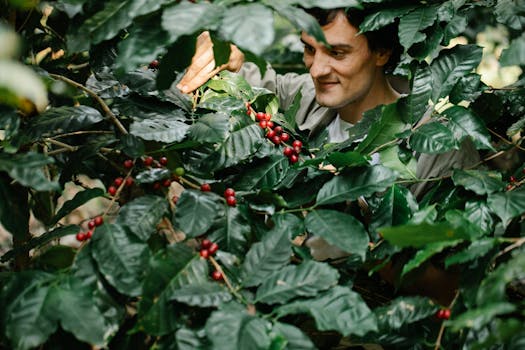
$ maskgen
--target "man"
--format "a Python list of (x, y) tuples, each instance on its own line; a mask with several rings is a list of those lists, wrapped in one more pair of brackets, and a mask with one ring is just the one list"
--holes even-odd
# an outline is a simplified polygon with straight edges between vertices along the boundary
[[(264, 87), (276, 93), (284, 111), (290, 106), (299, 90), (302, 95), (301, 105), (296, 115), (297, 126), (302, 130), (309, 130), (311, 135), (327, 128), (329, 142), (340, 142), (348, 138), (347, 129), (359, 121), (364, 112), (377, 106), (393, 103), (401, 96), (400, 92), (393, 88), (388, 73), (396, 66), (401, 49), (397, 37), (397, 30), (395, 25), (388, 26), (377, 32), (359, 34), (359, 26), (367, 13), (361, 10), (339, 8), (328, 10), (315, 9), (310, 11), (320, 23), (328, 45), (319, 42), (313, 37), (303, 32), (300, 37), (304, 45), (303, 61), (310, 74), (301, 75), (293, 73), (278, 75), (270, 68), (262, 78), (257, 67), (252, 64), (244, 64), (244, 55), (233, 44), (229, 62), (219, 67), (215, 66), (211, 40), (207, 32), (200, 35), (197, 42), (196, 53), (188, 70), (177, 86), (182, 92), (187, 93), (196, 89), (221, 70), (239, 71), (253, 86)], [(456, 167), (465, 167), (476, 163), (479, 159), (476, 151), (468, 143), (460, 152), (455, 151), (439, 155), (422, 155), (418, 164), (417, 175), (421, 178), (442, 175)], [(413, 291), (433, 297), (441, 303), (446, 305), (451, 299), (456, 285), (449, 274), (431, 265), (416, 283)], [(343, 251), (326, 243), (323, 239), (316, 237), (307, 240), (306, 244), (310, 249), (313, 257), (318, 260), (334, 259), (346, 255)], [(398, 271), (387, 267), (380, 272), (387, 281), (393, 282)], [(417, 195), (422, 193), (424, 187), (414, 187)]]

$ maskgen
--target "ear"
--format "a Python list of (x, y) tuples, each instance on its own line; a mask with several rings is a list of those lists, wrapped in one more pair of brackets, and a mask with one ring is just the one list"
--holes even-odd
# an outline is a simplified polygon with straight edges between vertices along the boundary
[(389, 60), (393, 50), (384, 48), (380, 48), (375, 51), (376, 61), (376, 65), (379, 66), (384, 66), (388, 61)]

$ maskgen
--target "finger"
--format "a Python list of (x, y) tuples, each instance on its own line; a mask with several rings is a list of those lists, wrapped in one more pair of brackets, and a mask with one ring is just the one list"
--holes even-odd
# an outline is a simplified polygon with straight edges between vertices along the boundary
[(220, 71), (222, 69), (219, 67), (214, 68), (214, 62), (211, 62), (209, 66), (204, 69), (196, 75), (190, 80), (182, 80), (177, 86), (182, 93), (189, 93), (195, 90), (201, 86)]

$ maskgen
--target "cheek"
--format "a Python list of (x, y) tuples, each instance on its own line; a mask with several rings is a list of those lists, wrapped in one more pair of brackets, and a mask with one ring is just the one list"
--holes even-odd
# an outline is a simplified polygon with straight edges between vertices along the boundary
[(306, 67), (307, 68), (309, 69), (311, 67), (312, 63), (312, 59), (311, 55), (303, 54), (303, 61)]

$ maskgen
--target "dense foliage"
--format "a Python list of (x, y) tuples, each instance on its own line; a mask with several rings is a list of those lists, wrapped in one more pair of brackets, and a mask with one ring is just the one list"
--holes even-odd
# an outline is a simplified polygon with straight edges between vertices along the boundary
[[(12, 248), (1, 257), (3, 265), (0, 277), (0, 345), (8, 349), (81, 349), (93, 346), (120, 349), (326, 349), (348, 335), (353, 342), (381, 344), (390, 349), (523, 349), (525, 345), (525, 258), (522, 216), (525, 212), (525, 199), (522, 133), (525, 123), (525, 81), (498, 89), (484, 84), (476, 70), (482, 58), (482, 48), (475, 44), (476, 35), (489, 25), (507, 29), (511, 45), (501, 54), (500, 65), (523, 65), (525, 61), (525, 4), (521, 0), (445, 1), (381, 0), (235, 1), (113, 0), (3, 1), (0, 33), (0, 223), (12, 236)], [(395, 73), (409, 80), (410, 94), (391, 105), (374, 108), (353, 128), (350, 141), (327, 146), (324, 133), (312, 139), (297, 129), (294, 117), (301, 96), (289, 110), (279, 110), (277, 98), (269, 91), (251, 86), (235, 74), (223, 72), (189, 97), (169, 88), (189, 64), (199, 32), (211, 30), (217, 62), (225, 62), (232, 41), (263, 70), (278, 37), (274, 24), (277, 19), (324, 40), (319, 26), (301, 7), (357, 6), (380, 2), (381, 10), (365, 19), (361, 31), (374, 30), (395, 21), (399, 24), (399, 38), (406, 52)], [(399, 267), (398, 286), (409, 283), (432, 264), (459, 274), (459, 287), (450, 305), (441, 305), (424, 296), (404, 295), (380, 281), (376, 271), (393, 260)], [(457, 149), (469, 138), (482, 155), (481, 165), (435, 178), (416, 179), (414, 153), (438, 154)], [(296, 243), (307, 233), (319, 236), (353, 254), (336, 263), (314, 261), (308, 249)], [(266, 114), (289, 135), (288, 146), (298, 139), (297, 161), (283, 155), (285, 145), (272, 143), (258, 123)], [(67, 218), (79, 207), (104, 197), (104, 207), (95, 217), (73, 222)], [(433, 188), (422, 198), (414, 198), (408, 185), (429, 182)], [(73, 182), (82, 189), (71, 200), (59, 201), (66, 185)], [(30, 212), (44, 229), (42, 235), (32, 232)], [(469, 44), (446, 46), (457, 36), (464, 36)], [(370, 156), (379, 151), (382, 164), (370, 165)], [(60, 244), (77, 233), (80, 245)], [(433, 113), (427, 123), (417, 123), (430, 107)], [(353, 205), (360, 198), (367, 200), (368, 211)]]

